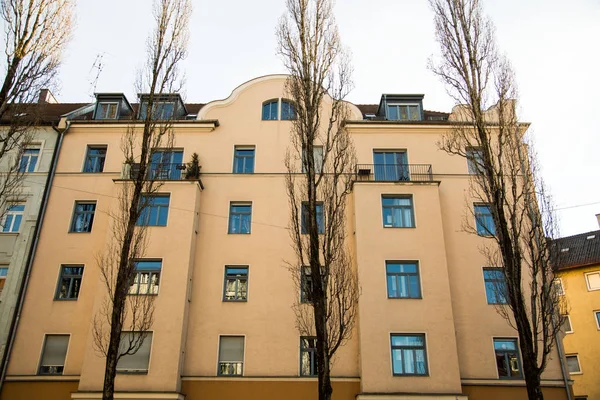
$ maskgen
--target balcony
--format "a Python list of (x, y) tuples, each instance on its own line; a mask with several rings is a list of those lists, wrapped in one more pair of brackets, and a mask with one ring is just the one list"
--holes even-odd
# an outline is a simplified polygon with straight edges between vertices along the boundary
[[(182, 163), (169, 163), (153, 164), (155, 163), (148, 165), (147, 178), (153, 180), (182, 180), (186, 179), (186, 164)], [(138, 163), (129, 164), (125, 163), (122, 170), (121, 179), (134, 179), (139, 175), (140, 164)]]
[(428, 164), (356, 164), (355, 181), (370, 181), (393, 182), (429, 182), (433, 181), (432, 165)]

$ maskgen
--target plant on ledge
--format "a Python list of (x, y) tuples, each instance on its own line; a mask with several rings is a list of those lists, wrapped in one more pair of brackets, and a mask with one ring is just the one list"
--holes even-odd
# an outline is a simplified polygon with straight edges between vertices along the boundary
[(191, 180), (195, 179), (199, 179), (200, 170), (201, 166), (199, 164), (199, 157), (197, 153), (193, 153), (191, 159), (191, 160), (187, 165), (186, 171), (185, 178)]

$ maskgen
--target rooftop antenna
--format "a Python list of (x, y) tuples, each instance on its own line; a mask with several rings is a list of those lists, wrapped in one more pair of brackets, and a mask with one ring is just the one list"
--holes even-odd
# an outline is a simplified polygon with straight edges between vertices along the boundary
[(94, 93), (95, 93), (99, 77), (104, 67), (103, 59), (105, 52), (97, 54), (94, 62), (88, 74), (89, 78), (90, 90), (90, 94), (89, 92), (90, 97), (94, 98)]

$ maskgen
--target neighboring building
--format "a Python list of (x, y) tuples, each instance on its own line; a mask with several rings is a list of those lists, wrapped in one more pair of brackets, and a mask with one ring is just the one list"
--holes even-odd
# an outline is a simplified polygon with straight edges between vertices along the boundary
[[(600, 230), (562, 238), (555, 241), (555, 246), (558, 256), (557, 284), (562, 285), (562, 289), (567, 301), (568, 316), (564, 326), (565, 336), (563, 340), (568, 368), (571, 377), (574, 381), (573, 390), (576, 400), (591, 399), (600, 399)], [(600, 226), (600, 215), (598, 215), (599, 222)]]
[[(288, 233), (289, 205), (285, 189), (284, 156), (288, 145), (293, 106), (284, 96), (285, 75), (256, 78), (237, 87), (228, 98), (203, 105), (183, 105), (177, 95), (166, 98), (163, 113), (175, 115), (175, 148), (169, 154), (159, 153), (174, 167), (160, 173), (165, 180), (147, 218), (149, 243), (145, 258), (137, 261), (139, 273), (130, 291), (156, 295), (155, 325), (138, 353), (121, 361), (115, 386), (121, 399), (316, 399), (314, 338), (298, 336), (291, 304), (303, 295), (296, 290), (284, 262), (295, 260)], [(424, 111), (422, 95), (383, 95), (379, 105), (350, 105), (351, 116), (347, 126), (354, 140), (358, 162), (348, 216), (351, 227), (349, 239), (362, 290), (357, 327), (352, 339), (338, 351), (333, 370), (334, 400), (481, 399), (527, 399), (516, 333), (497, 313), (493, 304), (502, 301), (489, 286), (502, 277), (485, 263), (478, 246), (491, 240), (486, 236), (493, 228), (486, 205), (476, 204), (480, 237), (461, 231), (470, 178), (467, 160), (441, 152), (436, 143), (451, 126), (449, 114)], [(1, 398), (89, 399), (100, 397), (105, 362), (94, 350), (91, 325), (105, 295), (95, 256), (105, 248), (110, 221), (108, 212), (116, 206), (118, 188), (134, 169), (124, 168), (120, 140), (138, 107), (118, 94), (97, 95), (98, 102), (71, 122), (62, 147), (18, 331)], [(556, 349), (541, 380), (546, 399), (566, 399), (566, 391)], [(179, 167), (190, 159), (193, 152), (200, 154), (201, 180), (185, 180)]]
[[(55, 149), (58, 133), (55, 127), (59, 123), (61, 116), (81, 106), (81, 104), (59, 104), (48, 90), (44, 89), (40, 93), (38, 103), (30, 106), (27, 111), (36, 116), (38, 123), (31, 128), (31, 140), (25, 147), (18, 166), (24, 174), (18, 191), (9, 195), (4, 217), (0, 223), (0, 359), (3, 358), (23, 279), (30, 249), (34, 240), (34, 234), (42, 199)], [(13, 153), (3, 157), (0, 167), (0, 173), (6, 170), (18, 155)], [(0, 122), (0, 129), (7, 129), (10, 122), (6, 117)]]

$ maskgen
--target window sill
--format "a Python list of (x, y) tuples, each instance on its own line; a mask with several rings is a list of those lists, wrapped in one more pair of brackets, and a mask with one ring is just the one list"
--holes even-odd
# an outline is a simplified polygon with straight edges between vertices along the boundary
[(122, 370), (116, 370), (117, 375), (118, 374), (129, 375), (146, 375), (148, 374), (148, 370), (134, 370), (130, 371)]
[(428, 374), (393, 374), (394, 377), (430, 377), (430, 375)]
[(20, 232), (0, 232), (0, 235), (9, 236), (16, 236), (20, 234)]
[(390, 300), (422, 300), (423, 298), (422, 296), (416, 297), (392, 297), (388, 296), (387, 298)]
[(250, 232), (244, 233), (238, 233), (228, 232), (229, 235), (248, 235), (252, 234)]
[(500, 377), (497, 379), (502, 380), (507, 380), (511, 381), (520, 380), (524, 380), (524, 377), (520, 376), (518, 377)]
[(76, 301), (79, 299), (77, 298), (54, 298), (54, 301), (65, 302), (69, 302)]
[(417, 227), (415, 226), (405, 226), (407, 227), (401, 226), (388, 226), (384, 225), (383, 228), (388, 229), (413, 229)]
[(126, 295), (131, 296), (158, 296), (158, 293), (155, 294), (151, 293), (145, 293), (147, 294), (141, 293), (129, 293)]
[(223, 299), (222, 302), (225, 303), (247, 303), (248, 301), (247, 299), (241, 300), (233, 300)]
[(73, 233), (77, 234), (84, 233), (93, 233), (90, 231), (71, 231), (71, 230), (67, 233)]

